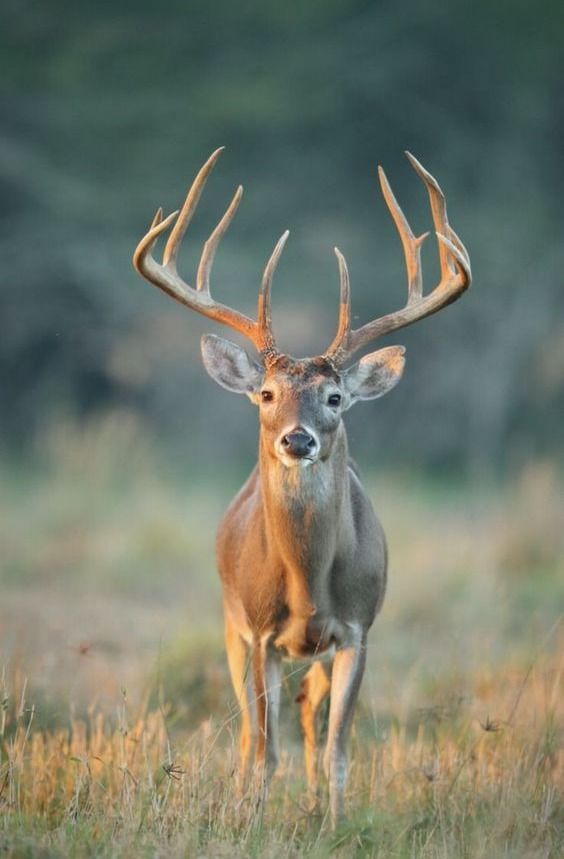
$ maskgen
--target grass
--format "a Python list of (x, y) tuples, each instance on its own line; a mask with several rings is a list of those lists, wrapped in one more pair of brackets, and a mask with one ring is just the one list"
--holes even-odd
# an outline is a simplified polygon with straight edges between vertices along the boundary
[(168, 727), (166, 706), (152, 711), (131, 709), (125, 696), (113, 717), (94, 709), (86, 719), (69, 719), (66, 725), (50, 731), (34, 730), (33, 713), (23, 694), (8, 711), (4, 727), (0, 796), (3, 809), (2, 844), (8, 856), (41, 855), (153, 856), (230, 855), (369, 855), (386, 857), (505, 856), (559, 856), (562, 848), (557, 785), (562, 773), (555, 733), (562, 665), (542, 659), (525, 676), (476, 678), (472, 699), (486, 715), (479, 721), (467, 703), (449, 712), (439, 709), (411, 713), (406, 723), (393, 722), (378, 741), (369, 735), (365, 711), (353, 738), (349, 798), (351, 817), (336, 833), (330, 832), (322, 811), (308, 814), (303, 803), (303, 773), (297, 749), (291, 743), (265, 809), (251, 793), (239, 801), (233, 790), (234, 752), (232, 719), (207, 719), (197, 730), (176, 732)]
[(4, 469), (0, 490), (0, 666), (4, 664), (0, 692), (0, 854), (9, 857), (279, 856), (476, 857), (558, 857), (563, 851), (561, 720), (562, 630), (564, 551), (559, 472), (551, 463), (533, 463), (505, 487), (454, 483), (442, 486), (400, 475), (377, 475), (367, 481), (388, 533), (391, 552), (390, 589), (384, 609), (370, 636), (367, 672), (351, 740), (347, 822), (332, 834), (325, 815), (326, 796), (315, 813), (307, 812), (294, 696), (303, 666), (289, 664), (283, 691), (283, 759), (266, 807), (251, 793), (239, 799), (234, 790), (237, 715), (223, 654), (219, 589), (213, 563), (213, 531), (220, 512), (235, 487), (164, 480), (165, 469), (151, 460), (151, 446), (136, 422), (115, 416), (97, 426), (60, 428), (43, 442), (42, 468), (27, 473)]

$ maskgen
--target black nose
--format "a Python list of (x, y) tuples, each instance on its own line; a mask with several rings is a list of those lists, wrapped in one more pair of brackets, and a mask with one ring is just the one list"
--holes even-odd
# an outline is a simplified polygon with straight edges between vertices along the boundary
[(299, 428), (283, 436), (281, 442), (285, 452), (297, 458), (306, 457), (311, 455), (316, 446), (316, 441), (311, 435), (302, 428)]

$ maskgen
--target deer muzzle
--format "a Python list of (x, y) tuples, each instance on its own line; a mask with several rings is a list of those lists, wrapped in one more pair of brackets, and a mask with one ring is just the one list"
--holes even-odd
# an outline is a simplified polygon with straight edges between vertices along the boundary
[(281, 438), (279, 444), (281, 452), (287, 456), (297, 459), (308, 459), (312, 460), (316, 458), (319, 449), (319, 445), (315, 437), (309, 432), (301, 427), (297, 428), (284, 434)]

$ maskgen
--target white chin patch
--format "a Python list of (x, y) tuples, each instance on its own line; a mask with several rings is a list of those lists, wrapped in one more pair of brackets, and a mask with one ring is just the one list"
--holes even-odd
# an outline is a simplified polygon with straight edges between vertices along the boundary
[(312, 465), (315, 460), (308, 458), (300, 458), (292, 457), (283, 453), (278, 455), (279, 460), (285, 467), (290, 468), (305, 468)]

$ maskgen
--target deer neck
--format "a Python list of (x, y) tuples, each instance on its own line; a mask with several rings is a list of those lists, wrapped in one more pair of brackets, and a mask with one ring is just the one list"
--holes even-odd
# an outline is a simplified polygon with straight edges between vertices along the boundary
[(342, 546), (346, 538), (347, 526), (352, 520), (348, 472), (348, 451), (345, 427), (341, 424), (329, 458), (304, 466), (286, 467), (269, 452), (261, 435), (259, 465), (265, 532), (269, 558), (280, 563), (286, 578), (286, 588), (291, 611), (305, 615), (325, 610), (328, 597), (327, 578), (336, 554), (337, 545)]

